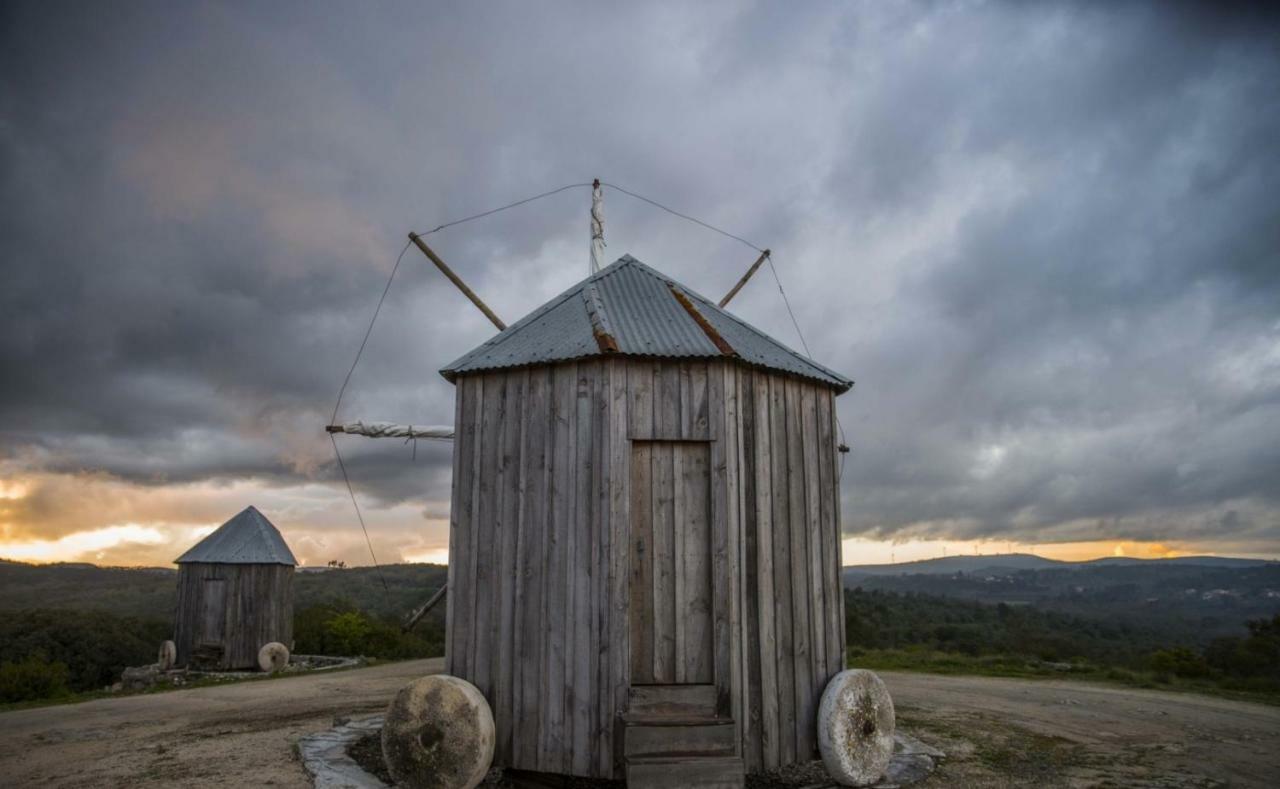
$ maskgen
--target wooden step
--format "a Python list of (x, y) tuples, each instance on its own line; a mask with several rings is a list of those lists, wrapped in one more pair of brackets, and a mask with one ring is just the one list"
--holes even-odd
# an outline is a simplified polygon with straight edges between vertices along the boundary
[(639, 722), (627, 722), (624, 733), (624, 753), (626, 757), (689, 756), (725, 756), (733, 753), (736, 739), (736, 727), (730, 719), (695, 719), (681, 720), (668, 718)]
[(669, 789), (673, 787), (686, 787), (690, 789), (741, 789), (744, 785), (744, 766), (741, 758), (729, 756), (703, 757), (648, 757), (628, 758), (626, 765), (626, 779), (628, 789)]
[(703, 685), (634, 685), (629, 687), (629, 711), (634, 714), (644, 716), (665, 715), (678, 716), (685, 715), (714, 716), (716, 709), (716, 689), (713, 684)]

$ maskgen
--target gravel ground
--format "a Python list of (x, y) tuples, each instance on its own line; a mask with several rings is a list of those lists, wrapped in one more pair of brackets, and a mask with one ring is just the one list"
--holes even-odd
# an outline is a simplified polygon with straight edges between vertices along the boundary
[[(945, 676), (886, 672), (882, 675), (895, 701), (900, 723), (921, 739), (946, 751), (949, 756), (922, 787), (1097, 786), (1174, 787), (1271, 787), (1280, 773), (1280, 708), (1209, 697), (1071, 682)], [(307, 776), (293, 755), (293, 744), (301, 735), (329, 728), (335, 716), (379, 712), (404, 682), (441, 669), (441, 660), (405, 662), (327, 674), (307, 675), (0, 713), (0, 783), (8, 787), (308, 786)]]

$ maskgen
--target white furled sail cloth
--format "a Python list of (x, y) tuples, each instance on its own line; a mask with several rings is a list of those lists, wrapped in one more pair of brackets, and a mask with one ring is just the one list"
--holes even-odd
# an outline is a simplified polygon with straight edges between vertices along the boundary
[(342, 433), (377, 438), (427, 439), (450, 440), (454, 439), (454, 428), (450, 426), (420, 426), (382, 422), (368, 422), (357, 421), (326, 427), (329, 433)]
[(604, 240), (603, 197), (600, 183), (597, 178), (593, 183), (590, 219), (591, 241), (589, 275), (598, 272), (602, 269), (605, 244)]

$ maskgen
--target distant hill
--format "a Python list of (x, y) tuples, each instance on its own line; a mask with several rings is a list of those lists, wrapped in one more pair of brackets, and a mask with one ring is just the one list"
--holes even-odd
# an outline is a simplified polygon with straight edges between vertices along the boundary
[(844, 578), (859, 575), (949, 574), (1018, 569), (1036, 569), (1070, 564), (1029, 554), (1013, 553), (983, 556), (953, 556), (891, 564), (861, 565), (850, 565), (843, 568)]
[(1240, 634), (1247, 620), (1268, 618), (1280, 611), (1280, 563), (1224, 557), (1186, 557), (1150, 560), (1116, 557), (1084, 562), (1059, 562), (1023, 553), (987, 556), (960, 556), (900, 564), (844, 567), (842, 579), (846, 588), (1021, 606), (1032, 605), (1040, 609), (1158, 629), (1189, 643), (1203, 643), (1215, 636)]
[(1127, 557), (1105, 557), (1075, 564), (1083, 567), (1108, 565), (1113, 566), (1163, 565), (1234, 568), (1243, 568), (1273, 566), (1280, 566), (1280, 562), (1254, 559), (1210, 556), (1186, 556), (1180, 557), (1153, 559), (1146, 559)]
[(1109, 557), (1077, 562), (1060, 561), (1023, 553), (1011, 553), (980, 556), (953, 556), (893, 564), (849, 565), (842, 568), (846, 582), (850, 577), (872, 575), (943, 574), (993, 572), (1055, 568), (1064, 569), (1080, 569), (1103, 566), (1187, 566), (1233, 568), (1257, 567), (1280, 564), (1263, 560), (1209, 556), (1195, 556), (1154, 559), (1146, 559), (1127, 557)]

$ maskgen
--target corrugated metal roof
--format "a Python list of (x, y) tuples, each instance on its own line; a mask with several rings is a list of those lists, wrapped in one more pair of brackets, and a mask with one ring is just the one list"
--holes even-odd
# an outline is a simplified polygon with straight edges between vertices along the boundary
[(296, 566), (297, 562), (278, 530), (254, 506), (249, 506), (202, 540), (177, 559), (174, 563), (276, 564)]
[(850, 380), (800, 354), (627, 254), (618, 261), (579, 283), (440, 371), (451, 382), (458, 374), (615, 354), (671, 358), (736, 358), (756, 366), (786, 372), (823, 382), (843, 392), (853, 385)]

